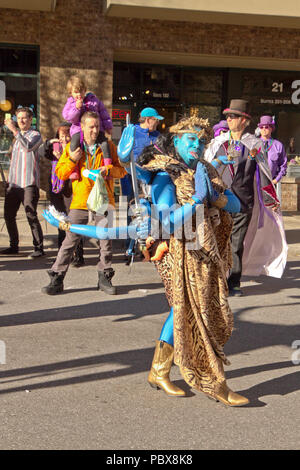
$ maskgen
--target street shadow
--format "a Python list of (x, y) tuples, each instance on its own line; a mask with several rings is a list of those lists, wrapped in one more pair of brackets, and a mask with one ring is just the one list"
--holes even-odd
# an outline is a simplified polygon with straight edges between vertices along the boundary
[[(150, 370), (154, 351), (154, 347), (136, 350), (130, 350), (78, 359), (49, 364), (11, 370), (0, 372), (0, 388), (7, 387), (7, 388), (0, 390), (0, 394), (13, 393), (26, 390), (32, 391), (34, 390), (86, 383), (98, 381), (114, 379), (133, 374), (146, 373)], [(69, 378), (58, 378), (46, 381), (30, 384), (31, 379), (44, 379), (50, 376), (57, 376), (68, 373), (73, 370), (83, 369), (87, 372), (91, 368), (100, 367), (107, 364), (114, 364), (113, 370), (102, 372), (95, 372), (91, 374), (86, 373)], [(194, 396), (194, 393), (182, 379), (172, 382), (176, 385), (180, 386), (186, 393), (188, 398)], [(20, 383), (20, 385), (9, 387), (10, 382)], [(116, 364), (121, 368), (116, 370)], [(147, 382), (145, 378), (145, 387)]]
[(250, 403), (245, 407), (250, 408), (254, 408), (267, 406), (267, 404), (260, 399), (263, 397), (272, 395), (277, 395), (284, 396), (294, 392), (299, 391), (300, 377), (300, 371), (298, 371), (293, 373), (274, 378), (264, 382), (257, 384), (249, 389), (240, 391), (238, 392), (245, 396), (249, 399)]
[[(51, 266), (54, 262), (57, 256), (58, 250), (52, 250), (47, 248), (45, 251), (45, 256), (34, 259), (28, 258), (29, 254), (33, 251), (32, 247), (28, 248), (26, 247), (22, 247), (22, 251), (17, 255), (9, 256), (0, 256), (0, 270), (3, 271), (22, 271), (22, 272), (35, 270), (39, 269), (49, 269), (49, 265)], [(92, 266), (96, 266), (98, 262), (99, 256), (99, 251), (93, 247), (88, 249), (84, 249), (84, 255), (85, 267)], [(123, 257), (116, 257), (119, 255), (113, 255), (112, 263), (113, 265), (119, 263), (125, 262)], [(73, 267), (70, 263), (70, 268), (74, 268)]]
[(242, 289), (245, 295), (245, 296), (258, 295), (266, 295), (274, 293), (279, 292), (286, 289), (299, 288), (300, 280), (300, 265), (299, 261), (288, 261), (283, 275), (280, 279), (267, 276), (242, 276), (242, 282), (255, 281), (256, 283), (255, 285), (247, 286), (242, 285)]
[(295, 244), (300, 243), (300, 229), (287, 229), (289, 230), (285, 230), (286, 240), (289, 245), (291, 244)]
[[(44, 309), (16, 314), (2, 314), (0, 317), (0, 327), (4, 327), (61, 321), (92, 318), (99, 318), (107, 316), (120, 317), (112, 321), (116, 322), (133, 320), (142, 318), (148, 315), (159, 315), (167, 312), (169, 308), (165, 295), (163, 293), (159, 294), (152, 294), (142, 297), (114, 300), (102, 301), (81, 305), (75, 305), (68, 307)], [(86, 291), (92, 290), (91, 288), (87, 288)]]
[[(239, 319), (242, 315), (249, 311), (253, 312), (260, 309), (260, 306), (255, 307), (251, 306), (245, 308), (239, 309), (234, 312), (234, 330), (231, 337), (225, 346), (225, 351), (227, 355), (234, 355), (248, 352), (252, 350), (261, 349), (281, 345), (290, 348), (296, 338), (300, 338), (300, 328), (293, 325), (273, 323), (275, 324), (259, 322), (259, 324)], [(286, 304), (273, 304), (268, 307), (273, 310), (279, 307), (286, 307)], [(299, 308), (300, 302), (288, 303), (289, 308)]]
[[(25, 389), (29, 391), (88, 383), (98, 381), (115, 379), (133, 374), (145, 373), (150, 371), (154, 348), (144, 348), (94, 356), (66, 361), (36, 366), (5, 371), (0, 372), (0, 394), (17, 393)], [(298, 371), (260, 383), (248, 389), (238, 392), (250, 399), (250, 403), (245, 407), (262, 407), (267, 405), (260, 398), (271, 395), (277, 395), (284, 396), (299, 390), (300, 376), (300, 371)], [(250, 373), (254, 373), (278, 369), (287, 367), (292, 363), (281, 363), (260, 365), (257, 369), (255, 367), (236, 370), (227, 373), (227, 378), (237, 377)], [(186, 392), (187, 398), (196, 395), (183, 380), (178, 380), (173, 382)], [(109, 364), (114, 364), (113, 369), (108, 371), (88, 373), (89, 368), (101, 367)], [(59, 376), (70, 372), (79, 370), (81, 373), (73, 377), (61, 378)], [(31, 384), (30, 381), (39, 379), (39, 382)], [(10, 386), (10, 382), (14, 382), (14, 386)], [(119, 365), (121, 369), (116, 369)], [(46, 379), (51, 376), (51, 380)]]

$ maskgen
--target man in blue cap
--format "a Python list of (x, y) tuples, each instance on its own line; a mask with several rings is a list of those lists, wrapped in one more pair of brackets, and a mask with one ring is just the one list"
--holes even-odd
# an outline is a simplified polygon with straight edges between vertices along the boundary
[[(139, 119), (139, 123), (135, 125), (135, 136), (133, 150), (134, 158), (136, 162), (145, 147), (146, 147), (155, 143), (160, 134), (160, 133), (157, 129), (159, 122), (165, 118), (160, 116), (156, 109), (149, 107), (145, 107), (140, 113)], [(128, 174), (120, 180), (121, 184), (122, 191), (122, 195), (127, 197), (128, 202), (134, 198), (132, 183), (131, 179), (131, 175)]]

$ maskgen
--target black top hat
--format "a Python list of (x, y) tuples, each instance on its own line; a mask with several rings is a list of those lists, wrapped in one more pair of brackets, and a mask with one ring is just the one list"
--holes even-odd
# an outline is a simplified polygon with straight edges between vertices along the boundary
[(248, 118), (251, 119), (251, 115), (249, 113), (249, 105), (248, 101), (240, 99), (232, 99), (230, 102), (229, 108), (226, 108), (223, 112), (223, 114), (231, 114), (229, 113), (240, 115), (238, 116), (243, 116)]

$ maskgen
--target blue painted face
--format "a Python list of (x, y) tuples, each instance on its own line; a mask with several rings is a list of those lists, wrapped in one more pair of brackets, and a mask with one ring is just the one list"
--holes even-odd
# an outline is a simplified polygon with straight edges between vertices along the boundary
[(204, 149), (205, 143), (202, 141), (200, 141), (196, 134), (187, 132), (180, 137), (176, 135), (174, 139), (174, 145), (177, 152), (189, 168), (193, 168), (196, 164)]

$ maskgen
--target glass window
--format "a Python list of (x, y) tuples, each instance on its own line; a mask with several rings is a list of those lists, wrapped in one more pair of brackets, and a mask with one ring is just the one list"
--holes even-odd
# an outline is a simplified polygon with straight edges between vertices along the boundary
[(114, 66), (113, 77), (114, 75), (113, 92), (113, 99), (114, 103), (121, 103), (126, 104), (126, 102), (134, 102), (140, 99), (140, 74), (141, 76), (140, 65), (119, 63), (115, 63)]
[(26, 48), (19, 46), (14, 46), (0, 45), (0, 72), (12, 73), (31, 74), (38, 74), (38, 56), (36, 48)]
[(222, 93), (223, 73), (215, 70), (201, 69), (184, 69), (183, 76), (183, 102), (190, 104), (202, 104), (221, 105), (222, 97)]
[(34, 115), (33, 122), (33, 126), (37, 126), (37, 101), (38, 79), (38, 48), (26, 46), (14, 46), (0, 45), (0, 79), (4, 84), (5, 94), (4, 99), (0, 100), (0, 162), (3, 168), (9, 167), (9, 160), (8, 156), (13, 139), (13, 135), (4, 124), (4, 119), (10, 117), (16, 120), (15, 116), (15, 112), (18, 106), (22, 106), (31, 107)]
[(146, 99), (150, 101), (178, 101), (180, 98), (180, 79), (181, 73), (180, 68), (152, 65), (144, 67), (143, 71), (142, 82), (143, 89), (142, 91), (143, 99)]

